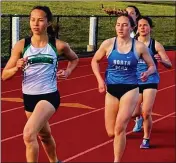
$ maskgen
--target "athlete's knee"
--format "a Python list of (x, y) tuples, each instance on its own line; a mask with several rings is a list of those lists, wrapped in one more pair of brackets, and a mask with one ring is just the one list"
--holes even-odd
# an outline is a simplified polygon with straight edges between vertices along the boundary
[(142, 115), (143, 119), (146, 120), (144, 119), (149, 119), (150, 115), (151, 117), (151, 112), (143, 112)]
[(37, 137), (37, 135), (32, 128), (26, 127), (25, 126), (23, 133), (23, 138), (24, 142), (28, 144), (33, 142), (36, 141)]
[(112, 131), (107, 131), (108, 136), (111, 138), (115, 137), (114, 136), (114, 132)]
[(125, 133), (126, 127), (123, 127), (126, 125), (121, 125), (117, 124), (115, 127), (115, 132), (114, 130), (115, 135), (119, 135)]

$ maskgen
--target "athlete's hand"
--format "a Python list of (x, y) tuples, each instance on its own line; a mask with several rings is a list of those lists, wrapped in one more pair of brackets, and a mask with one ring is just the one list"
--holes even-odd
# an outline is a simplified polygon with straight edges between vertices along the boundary
[(27, 63), (28, 58), (26, 57), (27, 58), (22, 58), (18, 59), (17, 64), (16, 62), (16, 67), (19, 69), (24, 69)]
[(159, 54), (155, 54), (157, 55), (154, 55), (154, 57), (157, 61), (158, 62), (162, 62), (162, 59), (160, 55)]
[(105, 81), (99, 81), (98, 84), (98, 89), (100, 93), (102, 93), (106, 91), (106, 86), (104, 82)]
[(149, 76), (147, 71), (143, 72), (142, 71), (140, 78), (142, 82), (143, 82), (147, 81), (148, 77)]
[(59, 79), (65, 79), (69, 77), (67, 76), (69, 76), (71, 72), (67, 70), (59, 70), (56, 75)]

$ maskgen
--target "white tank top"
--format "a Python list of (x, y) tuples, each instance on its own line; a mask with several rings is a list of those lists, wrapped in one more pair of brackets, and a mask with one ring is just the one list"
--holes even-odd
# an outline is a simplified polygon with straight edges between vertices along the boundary
[(24, 48), (23, 57), (24, 58), (28, 57), (27, 65), (25, 66), (24, 71), (24, 77), (22, 85), (22, 92), (25, 94), (34, 95), (50, 93), (55, 92), (57, 89), (57, 80), (56, 76), (57, 68), (57, 64), (58, 54), (56, 48), (49, 42), (45, 47), (41, 48), (36, 48), (31, 45), (31, 43)]
[(133, 31), (130, 33), (130, 37), (133, 38), (135, 37), (135, 32)]

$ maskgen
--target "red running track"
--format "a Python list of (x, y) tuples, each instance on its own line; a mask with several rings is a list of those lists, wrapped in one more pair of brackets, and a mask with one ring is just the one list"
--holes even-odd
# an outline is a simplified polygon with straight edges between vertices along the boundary
[[(79, 107), (76, 108), (67, 106), (68, 107), (61, 106), (54, 116), (50, 120), (52, 132), (57, 144), (57, 150), (59, 158), (65, 162), (113, 162), (113, 145), (112, 140), (107, 136), (104, 125), (104, 94), (99, 94), (97, 88), (97, 83), (91, 69), (90, 62), (91, 58), (80, 59), (79, 66), (67, 80), (63, 81), (58, 81), (58, 87), (61, 93), (61, 103), (77, 103), (91, 107), (91, 109), (87, 109)], [(134, 123), (132, 119), (130, 122), (127, 129), (127, 146), (123, 157), (122, 162), (175, 162), (175, 101), (174, 103), (175, 95), (175, 57), (174, 52), (167, 52), (173, 64), (173, 68), (169, 70), (165, 69), (162, 65), (159, 65), (159, 69), (161, 80), (153, 111), (156, 115), (153, 115), (153, 128), (151, 138), (151, 149), (147, 150), (141, 150), (139, 146), (142, 140), (143, 134), (141, 133), (131, 133)], [(2, 125), (1, 144), (2, 153), (1, 151), (1, 162), (25, 162), (25, 148), (22, 137), (23, 128), (26, 122), (26, 118), (24, 112), (23, 103), (19, 102), (9, 102), (1, 100), (2, 109), (1, 110)], [(19, 72), (14, 78), (4, 82), (2, 80), (2, 87), (1, 98), (22, 98), (21, 87), (22, 76)], [(40, 151), (39, 162), (47, 162), (48, 160), (41, 146)], [(106, 60), (100, 64), (102, 76), (107, 64)], [(63, 60), (60, 64), (60, 68), (64, 68), (66, 64)]]

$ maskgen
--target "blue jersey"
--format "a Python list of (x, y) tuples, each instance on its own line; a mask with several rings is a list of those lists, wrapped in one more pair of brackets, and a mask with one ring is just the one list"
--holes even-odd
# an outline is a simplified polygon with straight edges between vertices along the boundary
[[(138, 84), (143, 84), (156, 83), (158, 84), (160, 79), (159, 76), (158, 72), (156, 72), (152, 74), (149, 76), (147, 81), (146, 82), (142, 82), (140, 78), (140, 74), (143, 72), (147, 71), (148, 67), (145, 61), (141, 58), (140, 58), (138, 62), (137, 68)], [(154, 39), (150, 39), (150, 42), (148, 48), (149, 53), (151, 56), (157, 68), (157, 62), (155, 58), (154, 57), (155, 53), (156, 55), (156, 51), (154, 47), (155, 47), (155, 41)]]
[(132, 47), (130, 51), (128, 53), (124, 54), (118, 52), (117, 42), (117, 37), (114, 42), (114, 44), (113, 48), (108, 57), (108, 66), (106, 70), (105, 77), (105, 81), (107, 85), (110, 84), (137, 84), (137, 74), (136, 76), (137, 69), (137, 65), (139, 57), (137, 53), (136, 54), (135, 43), (135, 39), (132, 39)]

